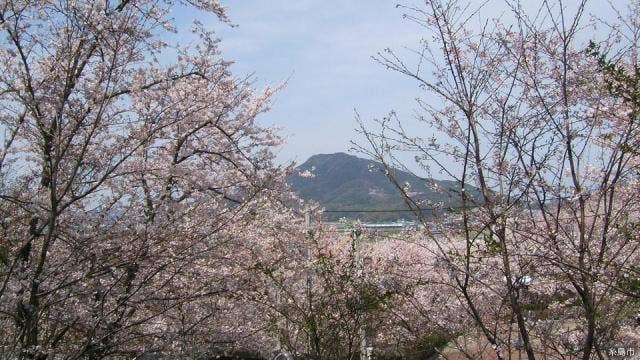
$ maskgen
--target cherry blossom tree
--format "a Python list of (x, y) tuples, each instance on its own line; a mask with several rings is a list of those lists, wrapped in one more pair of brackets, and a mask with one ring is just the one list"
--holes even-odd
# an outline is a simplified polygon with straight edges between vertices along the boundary
[[(196, 21), (192, 30), (196, 46), (164, 43), (163, 34), (176, 31), (169, 12), (179, 6), (213, 14), (228, 24), (224, 9), (216, 0), (160, 1), (134, 0), (110, 1), (4, 1), (0, 6), (0, 21), (3, 35), (0, 48), (0, 126), (4, 133), (0, 164), (0, 210), (2, 217), (0, 296), (1, 357), (26, 359), (131, 358), (144, 353), (170, 353), (174, 357), (196, 358), (222, 344), (239, 341), (256, 328), (247, 325), (233, 297), (249, 280), (237, 275), (242, 265), (239, 248), (242, 242), (258, 238), (262, 224), (285, 223), (293, 218), (283, 203), (288, 197), (283, 186), (284, 169), (273, 166), (271, 148), (281, 142), (272, 130), (258, 125), (255, 117), (268, 109), (272, 87), (256, 93), (249, 79), (237, 78), (229, 72), (230, 63), (221, 57), (216, 37)], [(275, 222), (272, 211), (282, 214)]]
[(376, 358), (413, 358), (409, 354), (423, 355), (429, 348), (421, 352), (416, 345), (438, 326), (428, 323), (427, 316), (417, 316), (416, 301), (426, 294), (423, 282), (432, 271), (425, 271), (432, 256), (427, 256), (423, 248), (418, 246), (409, 247), (407, 243), (359, 228), (342, 230), (317, 222), (305, 233), (302, 223), (298, 222), (276, 232), (281, 235), (266, 238), (244, 258), (254, 267), (248, 269), (248, 274), (253, 280), (248, 286), (254, 286), (253, 291), (244, 291), (242, 295), (250, 308), (252, 303), (262, 310), (263, 322), (269, 324), (269, 332), (282, 349), (297, 356), (312, 359), (354, 359), (371, 347)]
[(395, 292), (380, 282), (381, 275), (370, 262), (359, 261), (371, 253), (359, 244), (361, 240), (317, 223), (312, 231), (298, 231), (305, 228), (293, 228), (288, 237), (282, 236), (254, 256), (255, 266), (253, 270), (254, 284), (259, 285), (253, 294), (247, 294), (248, 298), (264, 309), (272, 324), (272, 332), (278, 340), (281, 348), (297, 355), (312, 359), (336, 359), (355, 358), (360, 351), (361, 329), (378, 326), (382, 323), (383, 314)]
[[(621, 81), (584, 40), (592, 38), (594, 26), (603, 26), (603, 20), (586, 20), (586, 0), (570, 7), (562, 1), (544, 1), (534, 12), (526, 12), (519, 1), (507, 2), (511, 12), (498, 19), (477, 20), (486, 9), (455, 0), (434, 0), (415, 7), (404, 7), (408, 19), (424, 27), (428, 37), (423, 40), (413, 63), (391, 50), (379, 53), (375, 59), (387, 68), (414, 79), (427, 95), (418, 100), (418, 127), (392, 114), (372, 124), (361, 122), (361, 131), (367, 142), (356, 147), (385, 165), (385, 170), (423, 225), (423, 234), (431, 243), (423, 245), (439, 260), (438, 268), (448, 277), (440, 280), (457, 300), (456, 312), (462, 310), (473, 325), (473, 330), (461, 333), (458, 339), (484, 340), (489, 347), (471, 351), (469, 346), (458, 348), (470, 358), (489, 356), (504, 358), (523, 353), (528, 359), (575, 356), (585, 359), (605, 357), (608, 346), (626, 339), (636, 339), (639, 330), (632, 320), (637, 309), (635, 289), (639, 248), (637, 233), (638, 207), (637, 104), (630, 100), (624, 86), (635, 83)], [(432, 173), (457, 181), (461, 206), (453, 212), (418, 198), (420, 189), (409, 189), (394, 178), (393, 168), (422, 169), (427, 179)], [(615, 63), (637, 75), (637, 4), (633, 2), (619, 13), (619, 24), (604, 23), (611, 36), (602, 40), (593, 39), (603, 52), (616, 50)], [(415, 156), (414, 165), (403, 161), (405, 152)], [(479, 190), (479, 200), (469, 192), (474, 187)]]

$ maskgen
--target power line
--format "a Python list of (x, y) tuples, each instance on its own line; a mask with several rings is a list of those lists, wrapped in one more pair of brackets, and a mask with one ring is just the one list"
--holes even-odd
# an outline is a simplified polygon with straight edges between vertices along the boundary
[[(469, 209), (477, 208), (483, 206), (480, 204), (476, 204), (475, 206), (471, 205), (463, 206), (465, 205), (451, 206), (447, 206), (426, 208), (408, 209), (355, 209), (351, 210), (347, 209), (332, 209), (321, 211), (324, 213), (347, 213), (351, 212), (360, 213), (373, 213), (396, 212), (414, 212), (419, 211), (421, 212), (426, 211), (449, 210), (457, 210), (466, 208)], [(544, 200), (546, 201), (567, 200), (567, 198), (557, 197), (553, 197)]]
[[(380, 210), (359, 210), (355, 209), (357, 210), (324, 210), (323, 213), (345, 213), (349, 212), (366, 213), (370, 213), (389, 212), (412, 212), (415, 210), (405, 209), (400, 209)], [(419, 209), (422, 210), (424, 209)]]
[[(447, 206), (449, 207), (435, 208), (429, 208), (407, 209), (357, 209), (352, 210), (342, 209), (338, 209), (324, 210), (323, 213), (346, 213), (350, 212), (365, 213), (369, 213), (392, 212), (407, 212), (424, 211), (445, 210), (449, 210), (462, 209), (466, 207), (463, 206)], [(472, 206), (468, 206), (467, 208), (473, 208)]]

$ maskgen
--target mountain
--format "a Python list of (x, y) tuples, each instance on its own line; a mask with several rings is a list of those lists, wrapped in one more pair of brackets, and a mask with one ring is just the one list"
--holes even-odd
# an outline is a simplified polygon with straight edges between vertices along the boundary
[[(381, 212), (385, 210), (393, 210), (408, 209), (397, 189), (385, 174), (382, 163), (360, 158), (343, 152), (333, 154), (319, 154), (311, 156), (307, 161), (297, 167), (297, 173), (288, 177), (287, 182), (302, 199), (316, 201), (327, 210), (365, 210), (369, 212), (325, 212), (326, 219), (332, 221), (345, 217), (367, 221), (388, 221), (415, 218), (411, 211), (399, 212)], [(409, 183), (411, 194), (418, 199), (444, 203), (446, 208), (460, 205), (459, 185), (454, 181), (423, 179), (407, 172), (394, 169), (395, 178), (402, 184)], [(469, 187), (469, 193), (475, 198), (479, 198), (478, 188)]]

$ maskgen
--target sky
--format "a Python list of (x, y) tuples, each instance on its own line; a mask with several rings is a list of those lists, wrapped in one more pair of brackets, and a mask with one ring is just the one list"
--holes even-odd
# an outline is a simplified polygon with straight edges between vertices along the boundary
[(388, 47), (393, 48), (418, 45), (421, 31), (416, 25), (402, 19), (402, 12), (396, 8), (394, 1), (376, 0), (303, 0), (295, 1), (273, 0), (224, 1), (232, 22), (238, 26), (232, 28), (218, 23), (213, 26), (222, 41), (223, 56), (236, 62), (232, 68), (236, 75), (254, 73), (258, 86), (286, 81), (286, 85), (276, 96), (272, 110), (261, 118), (265, 124), (280, 126), (287, 143), (277, 151), (278, 161), (283, 162), (293, 160), (301, 163), (313, 154), (346, 151), (350, 148), (350, 140), (356, 139), (355, 110), (365, 119), (383, 116), (393, 109), (406, 116), (411, 116), (414, 100), (419, 92), (416, 83), (399, 74), (388, 71), (371, 59), (372, 55)]
[[(286, 81), (285, 87), (277, 94), (271, 111), (261, 116), (261, 124), (279, 126), (286, 143), (277, 150), (278, 163), (295, 161), (300, 164), (313, 154), (349, 151), (351, 140), (361, 141), (354, 130), (357, 126), (355, 115), (357, 111), (364, 120), (383, 117), (393, 109), (402, 120), (411, 121), (416, 107), (415, 98), (423, 95), (416, 82), (400, 74), (387, 70), (370, 57), (387, 48), (399, 50), (418, 47), (425, 30), (402, 17), (403, 11), (395, 6), (399, 0), (228, 0), (222, 2), (227, 9), (230, 21), (238, 26), (231, 27), (211, 17), (202, 21), (220, 37), (223, 57), (234, 62), (231, 70), (239, 77), (254, 73), (257, 88)], [(598, 13), (609, 7), (606, 0), (592, 0), (587, 8), (591, 12)], [(486, 8), (488, 16), (497, 16), (506, 9)], [(191, 19), (191, 14), (178, 12), (178, 20)], [(538, 0), (522, 2), (525, 7), (539, 5)], [(619, 6), (626, 0), (608, 0)], [(569, 8), (576, 0), (565, 1)], [(419, 133), (425, 138), (433, 134)]]

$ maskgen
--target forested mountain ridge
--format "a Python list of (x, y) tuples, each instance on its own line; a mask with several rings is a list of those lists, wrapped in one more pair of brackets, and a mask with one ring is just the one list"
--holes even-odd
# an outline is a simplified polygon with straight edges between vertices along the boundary
[[(335, 220), (341, 217), (346, 217), (368, 221), (387, 221), (401, 219), (410, 219), (415, 216), (409, 211), (378, 212), (384, 210), (397, 210), (408, 209), (398, 190), (385, 173), (383, 165), (378, 162), (340, 152), (332, 154), (315, 154), (296, 168), (296, 173), (287, 177), (287, 182), (296, 193), (305, 201), (316, 201), (327, 210), (354, 210), (354, 212), (329, 212), (325, 214), (327, 220)], [(442, 203), (444, 207), (454, 207), (460, 204), (459, 186), (455, 181), (444, 180), (424, 179), (405, 171), (394, 169), (394, 175), (400, 184), (410, 184), (410, 192), (423, 200), (427, 200), (426, 204), (435, 203)], [(477, 189), (473, 188), (470, 193), (477, 195)], [(371, 211), (377, 212), (358, 212), (356, 210)]]

